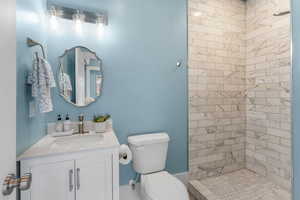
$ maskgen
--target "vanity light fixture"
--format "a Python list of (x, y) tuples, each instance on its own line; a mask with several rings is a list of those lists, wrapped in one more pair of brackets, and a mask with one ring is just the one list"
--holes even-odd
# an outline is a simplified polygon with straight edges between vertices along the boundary
[(76, 24), (76, 26), (83, 23), (90, 23), (95, 24), (101, 26), (107, 25), (108, 24), (108, 20), (107, 15), (105, 12), (96, 12), (79, 9), (61, 6), (53, 4), (48, 4), (48, 12), (51, 18), (55, 16), (55, 18), (58, 17), (70, 20), (73, 20)]

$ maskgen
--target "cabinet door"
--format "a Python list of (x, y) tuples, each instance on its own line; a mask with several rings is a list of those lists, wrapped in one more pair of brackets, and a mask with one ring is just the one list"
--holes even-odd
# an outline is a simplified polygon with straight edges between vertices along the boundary
[(75, 200), (75, 188), (74, 181), (75, 183), (74, 161), (64, 161), (60, 162), (50, 163), (38, 165), (31, 167), (32, 179), (32, 183), (30, 193), (30, 200)]
[(76, 178), (75, 182), (76, 188), (76, 200), (112, 200), (113, 196), (112, 179), (112, 154), (106, 153), (100, 153), (93, 156), (89, 156), (85, 158), (81, 159), (75, 161), (75, 167)]

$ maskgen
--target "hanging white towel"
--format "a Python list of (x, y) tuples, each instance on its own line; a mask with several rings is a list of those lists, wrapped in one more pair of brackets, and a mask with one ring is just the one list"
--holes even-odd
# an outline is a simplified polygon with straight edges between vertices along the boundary
[(72, 86), (70, 78), (71, 77), (67, 74), (62, 72), (61, 74), (60, 72), (59, 79), (59, 85), (61, 94), (62, 94), (67, 98), (69, 99), (67, 100), (71, 100), (72, 90)]
[(32, 92), (32, 97), (34, 97), (34, 100), (40, 113), (45, 113), (53, 111), (53, 107), (51, 95), (51, 88), (56, 87), (55, 80), (53, 74), (52, 69), (49, 63), (43, 58), (38, 57), (34, 59), (33, 64), (33, 69), (31, 73), (29, 74), (28, 79), (28, 83), (31, 84)]

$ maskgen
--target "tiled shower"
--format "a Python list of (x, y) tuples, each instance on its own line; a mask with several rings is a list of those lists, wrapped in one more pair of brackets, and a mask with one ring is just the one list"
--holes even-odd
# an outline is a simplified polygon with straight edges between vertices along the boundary
[(287, 191), (291, 191), (291, 108), (290, 101), (291, 97), (290, 86), (291, 79), (290, 46), (290, 15), (273, 16), (279, 12), (284, 12), (290, 9), (289, 0), (189, 0), (189, 18), (188, 23), (189, 37), (189, 158), (190, 180), (206, 181), (210, 177), (215, 177), (245, 169), (252, 173)]

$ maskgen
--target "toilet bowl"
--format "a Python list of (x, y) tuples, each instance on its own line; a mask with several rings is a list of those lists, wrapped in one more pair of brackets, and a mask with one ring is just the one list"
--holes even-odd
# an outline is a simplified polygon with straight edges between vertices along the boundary
[(141, 194), (142, 200), (187, 200), (189, 199), (187, 191), (185, 186), (182, 182), (172, 175), (165, 171), (161, 171), (163, 172), (159, 172), (147, 175), (142, 175), (141, 180)]
[(151, 134), (132, 136), (128, 137), (129, 146), (133, 154), (133, 167), (135, 171), (141, 175), (140, 195), (143, 200), (189, 200), (188, 192), (184, 184), (178, 179), (164, 170), (166, 161), (169, 138), (168, 134), (164, 133), (155, 133)]

